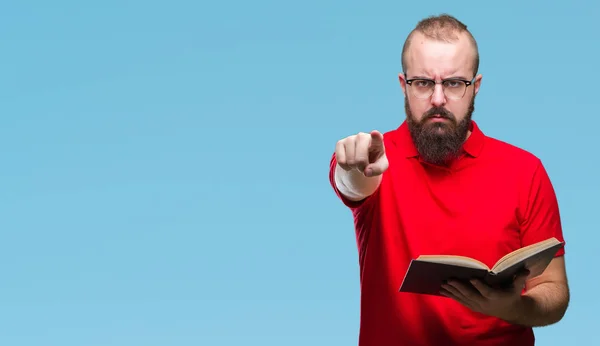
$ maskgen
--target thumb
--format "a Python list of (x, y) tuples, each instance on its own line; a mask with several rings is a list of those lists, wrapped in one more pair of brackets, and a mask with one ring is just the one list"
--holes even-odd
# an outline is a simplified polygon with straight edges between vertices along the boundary
[(364, 173), (367, 177), (371, 177), (380, 175), (384, 173), (388, 168), (389, 167), (389, 163), (387, 158), (385, 154), (382, 155), (382, 156), (373, 163), (369, 164), (365, 169)]
[(516, 277), (514, 281), (514, 285), (515, 289), (521, 290), (525, 287), (526, 281), (528, 277), (529, 273), (529, 270), (525, 269), (519, 273)]

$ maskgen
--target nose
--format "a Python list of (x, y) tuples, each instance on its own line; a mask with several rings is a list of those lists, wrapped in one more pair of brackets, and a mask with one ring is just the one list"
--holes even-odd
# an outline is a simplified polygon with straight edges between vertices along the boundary
[(443, 86), (440, 84), (435, 84), (433, 93), (431, 97), (431, 101), (432, 105), (436, 107), (440, 107), (444, 105), (446, 102), (446, 98), (443, 90)]

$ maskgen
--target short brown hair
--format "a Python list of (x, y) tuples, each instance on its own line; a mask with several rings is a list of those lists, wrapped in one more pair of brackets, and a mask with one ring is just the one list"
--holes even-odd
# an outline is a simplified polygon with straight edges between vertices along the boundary
[(406, 58), (406, 53), (410, 45), (411, 40), (414, 34), (418, 32), (431, 39), (449, 42), (458, 39), (457, 34), (466, 33), (470, 40), (475, 50), (474, 75), (477, 74), (479, 67), (479, 55), (477, 42), (465, 24), (449, 14), (442, 14), (440, 15), (428, 17), (420, 21), (408, 36), (404, 44), (402, 52), (402, 66), (403, 72), (406, 72), (407, 65)]

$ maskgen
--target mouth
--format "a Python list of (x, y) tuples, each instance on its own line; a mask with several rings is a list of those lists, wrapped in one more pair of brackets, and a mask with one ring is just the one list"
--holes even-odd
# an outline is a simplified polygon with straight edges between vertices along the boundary
[(448, 121), (450, 120), (445, 117), (440, 116), (442, 115), (436, 114), (428, 118), (428, 121), (435, 122), (439, 122)]

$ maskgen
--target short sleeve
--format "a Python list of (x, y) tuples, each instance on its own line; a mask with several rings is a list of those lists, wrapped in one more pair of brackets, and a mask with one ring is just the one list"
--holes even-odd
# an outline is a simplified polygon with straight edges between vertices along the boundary
[[(560, 241), (565, 241), (561, 222), (561, 218), (557, 199), (555, 191), (547, 172), (542, 163), (538, 161), (537, 166), (531, 179), (526, 193), (526, 197), (521, 223), (521, 242), (522, 246), (527, 246), (547, 239), (553, 237)], [(564, 246), (556, 253), (556, 257), (564, 255), (565, 251)]]

